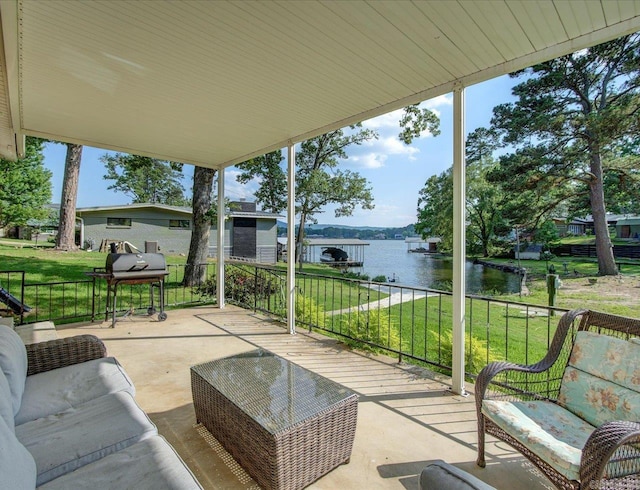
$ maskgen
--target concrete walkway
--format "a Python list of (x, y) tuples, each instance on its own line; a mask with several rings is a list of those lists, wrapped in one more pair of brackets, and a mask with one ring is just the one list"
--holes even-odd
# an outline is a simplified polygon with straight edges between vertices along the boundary
[[(330, 316), (343, 314), (360, 311), (361, 312), (365, 312), (382, 308), (387, 308), (402, 303), (422, 299), (426, 297), (432, 297), (437, 296), (437, 293), (428, 293), (425, 291), (416, 290), (408, 288), (404, 289), (394, 286), (384, 286), (391, 291), (395, 289), (400, 291), (392, 293), (387, 297), (361, 305), (351, 307), (327, 312), (326, 314)], [(370, 289), (384, 291), (383, 287), (377, 287), (372, 285)]]

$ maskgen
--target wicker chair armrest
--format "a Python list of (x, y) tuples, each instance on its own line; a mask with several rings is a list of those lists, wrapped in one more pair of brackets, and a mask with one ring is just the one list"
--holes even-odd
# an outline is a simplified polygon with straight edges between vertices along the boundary
[(42, 342), (27, 345), (28, 369), (27, 375), (31, 375), (99, 358), (106, 357), (107, 353), (105, 344), (97, 337), (92, 335), (79, 335), (73, 337)]
[[(511, 391), (515, 394), (524, 392), (522, 386), (526, 386), (528, 379), (532, 380), (535, 375), (549, 371), (556, 362), (564, 345), (571, 340), (571, 331), (575, 320), (586, 313), (586, 310), (577, 309), (565, 313), (560, 319), (549, 349), (544, 358), (535, 364), (524, 365), (503, 361), (498, 361), (490, 363), (482, 369), (476, 380), (475, 387), (476, 402), (479, 408), (483, 399), (487, 398), (487, 389), (493, 383), (505, 395)], [(496, 380), (497, 376), (503, 373), (507, 374), (510, 372), (515, 373), (519, 386), (511, 385), (508, 381)], [(527, 390), (531, 396), (535, 394), (535, 390), (531, 384)], [(547, 399), (548, 394), (541, 396)]]
[[(580, 473), (581, 488), (636, 488), (640, 478), (640, 423), (631, 421), (613, 421), (604, 424), (596, 429), (588, 439), (582, 453)], [(635, 486), (624, 486), (624, 482), (635, 481)]]
[[(499, 374), (507, 372), (522, 373), (526, 375), (526, 373), (539, 373), (547, 369), (539, 363), (532, 365), (523, 365), (502, 361), (496, 361), (490, 363), (483, 368), (476, 379), (475, 386), (475, 394), (476, 400), (481, 402), (487, 395), (487, 389), (489, 386)], [(501, 390), (508, 390), (509, 386), (505, 383), (500, 383)]]

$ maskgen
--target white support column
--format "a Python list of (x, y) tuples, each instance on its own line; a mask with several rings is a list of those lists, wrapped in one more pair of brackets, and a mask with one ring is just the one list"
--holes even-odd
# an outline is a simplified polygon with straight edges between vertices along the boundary
[(452, 361), (452, 389), (454, 393), (466, 395), (464, 384), (465, 364), (465, 266), (466, 256), (465, 245), (466, 241), (465, 226), (466, 193), (465, 164), (464, 91), (462, 85), (456, 84), (453, 94), (453, 154), (454, 158), (453, 165), (453, 294), (453, 323), (452, 342), (453, 346)]
[(218, 170), (217, 175), (217, 189), (218, 193), (217, 210), (217, 266), (216, 275), (217, 293), (216, 292), (218, 308), (225, 308), (225, 274), (224, 270), (225, 260), (224, 248), (225, 242), (225, 201), (224, 197), (225, 169), (223, 168)]
[(296, 255), (295, 242), (295, 148), (293, 144), (289, 142), (288, 149), (288, 195), (287, 218), (287, 279), (286, 283), (287, 289), (287, 323), (290, 334), (296, 334), (295, 319), (295, 269), (296, 265), (295, 260)]

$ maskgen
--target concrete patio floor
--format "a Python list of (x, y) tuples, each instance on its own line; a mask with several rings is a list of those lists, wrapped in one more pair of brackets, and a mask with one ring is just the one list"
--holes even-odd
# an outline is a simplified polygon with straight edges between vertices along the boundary
[(221, 309), (205, 307), (169, 311), (167, 321), (159, 322), (153, 317), (134, 316), (119, 320), (114, 329), (109, 328), (111, 322), (58, 326), (58, 337), (66, 337), (84, 333), (94, 334), (105, 342), (109, 355), (117, 357), (135, 383), (137, 401), (158, 427), (159, 432), (171, 443), (206, 489), (224, 489), (235, 490), (260, 488), (201, 426), (196, 426), (190, 387), (190, 366), (261, 347), (350, 388), (359, 394), (357, 430), (350, 463), (337, 468), (310, 486), (311, 489), (418, 489), (419, 472), (432, 460), (443, 459), (500, 489), (541, 489), (554, 487), (518, 453), (503, 443), (490, 439), (487, 448), (487, 468), (476, 467), (476, 417), (473, 396), (463, 397), (451, 393), (448, 379), (411, 366), (398, 364), (397, 359), (384, 356), (373, 356), (350, 350), (335, 340), (300, 329), (297, 335), (289, 335), (283, 325), (253, 312), (232, 306)]

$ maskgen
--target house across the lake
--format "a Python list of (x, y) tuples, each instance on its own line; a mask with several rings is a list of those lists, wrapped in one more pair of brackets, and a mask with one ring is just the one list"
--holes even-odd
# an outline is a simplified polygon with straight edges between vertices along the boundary
[[(75, 212), (81, 228), (81, 247), (96, 251), (104, 240), (129, 242), (140, 250), (145, 250), (145, 242), (156, 242), (161, 252), (169, 254), (188, 254), (192, 227), (192, 208), (155, 204), (132, 204), (126, 205), (79, 208)], [(271, 213), (256, 210), (256, 203), (241, 201), (231, 204), (225, 223), (225, 256), (251, 259), (264, 263), (276, 263), (277, 231), (276, 222), (281, 216)], [(209, 242), (209, 256), (217, 255), (217, 239), (215, 219), (212, 224)]]

